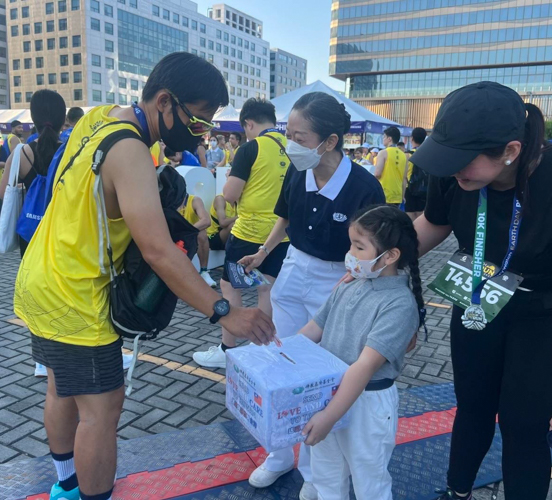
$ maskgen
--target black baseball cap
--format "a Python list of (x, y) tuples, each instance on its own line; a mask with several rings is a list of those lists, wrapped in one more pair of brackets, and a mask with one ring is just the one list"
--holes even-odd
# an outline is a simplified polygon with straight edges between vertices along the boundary
[(485, 81), (465, 86), (447, 95), (438, 112), (432, 133), (416, 151), (409, 161), (428, 173), (440, 177), (451, 176), (464, 168), (485, 150), (503, 146), (514, 140), (523, 140), (526, 120), (526, 107), (520, 96), (513, 89), (494, 82)]

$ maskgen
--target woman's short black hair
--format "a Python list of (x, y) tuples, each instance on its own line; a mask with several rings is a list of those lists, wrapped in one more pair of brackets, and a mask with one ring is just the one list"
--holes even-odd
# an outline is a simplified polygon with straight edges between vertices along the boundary
[(216, 110), (229, 104), (229, 97), (226, 83), (220, 71), (211, 63), (195, 55), (185, 52), (176, 52), (166, 56), (157, 63), (150, 75), (144, 87), (142, 94), (142, 101), (151, 101), (160, 90), (166, 89), (173, 93), (182, 104), (191, 104), (206, 100), (208, 109)]
[(276, 122), (275, 106), (271, 102), (264, 99), (256, 98), (249, 98), (243, 105), (240, 114), (239, 121), (242, 128), (245, 128), (245, 120), (251, 120), (258, 124), (269, 123), (275, 126)]
[(301, 112), (302, 116), (311, 123), (312, 130), (320, 137), (321, 141), (327, 139), (330, 135), (335, 134), (338, 136), (338, 142), (335, 149), (341, 149), (343, 146), (343, 135), (349, 132), (351, 125), (351, 116), (346, 110), (344, 105), (340, 103), (332, 96), (323, 92), (314, 92), (303, 95), (293, 106), (293, 110)]

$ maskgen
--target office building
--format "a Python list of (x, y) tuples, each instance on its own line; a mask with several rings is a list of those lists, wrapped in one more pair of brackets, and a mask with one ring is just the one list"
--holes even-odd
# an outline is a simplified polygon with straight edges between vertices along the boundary
[(231, 7), (224, 4), (215, 4), (209, 11), (209, 17), (226, 25), (233, 28), (259, 38), (262, 38), (263, 30), (263, 25), (261, 21)]
[(259, 37), (259, 22), (255, 22), (255, 34), (235, 28), (198, 13), (196, 4), (187, 0), (58, 0), (51, 2), (40, 0), (10, 0), (8, 7), (8, 47), (10, 55), (11, 108), (27, 108), (33, 92), (44, 87), (58, 91), (64, 98), (68, 106), (90, 106), (102, 104), (116, 104), (127, 105), (138, 99), (149, 74), (157, 62), (166, 54), (177, 51), (188, 51), (207, 59), (220, 69), (228, 82), (231, 104), (239, 108), (248, 97), (269, 95), (269, 44)]
[(6, 4), (6, 0), (0, 0), (0, 109), (5, 109), (9, 108), (9, 91), (8, 68), (7, 39)]
[(270, 97), (274, 98), (306, 85), (307, 71), (307, 60), (285, 51), (276, 48), (271, 50), (270, 57)]
[(373, 111), (407, 126), (431, 127), (440, 104), (447, 93), (464, 85), (484, 80), (496, 81), (514, 88), (523, 98), (540, 106), (546, 116), (552, 117), (552, 3), (539, 0), (397, 0), (380, 1), (335, 0), (332, 5), (330, 53), (330, 75), (346, 82), (346, 91), (348, 96)]

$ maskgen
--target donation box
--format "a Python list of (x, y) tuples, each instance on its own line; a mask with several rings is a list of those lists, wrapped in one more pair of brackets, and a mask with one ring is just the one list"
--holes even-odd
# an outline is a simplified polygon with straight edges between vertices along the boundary
[[(303, 335), (296, 335), (282, 340), (284, 346), (278, 347), (273, 343), (268, 346), (256, 346), (252, 344), (226, 351), (227, 360), (226, 377), (226, 406), (231, 412), (268, 452), (291, 446), (306, 439), (302, 434), (303, 428), (315, 413), (325, 408), (337, 390), (344, 374), (350, 366)], [(335, 425), (333, 430), (345, 427), (349, 423), (347, 414)]]

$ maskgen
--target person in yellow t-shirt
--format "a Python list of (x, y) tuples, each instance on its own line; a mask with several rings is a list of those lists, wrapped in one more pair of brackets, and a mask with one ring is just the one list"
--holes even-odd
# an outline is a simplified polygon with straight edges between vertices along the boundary
[[(103, 212), (99, 194), (103, 192), (114, 266), (118, 273), (122, 270), (126, 249), (133, 239), (147, 263), (177, 296), (236, 335), (245, 337), (258, 344), (269, 344), (275, 333), (270, 317), (258, 309), (233, 307), (203, 281), (188, 258), (173, 242), (162, 208), (157, 178), (149, 148), (161, 138), (174, 151), (194, 150), (201, 136), (213, 128), (211, 121), (217, 109), (228, 105), (229, 97), (224, 78), (216, 67), (199, 57), (185, 52), (177, 52), (166, 56), (154, 67), (143, 90), (141, 101), (132, 107), (102, 106), (89, 111), (77, 124), (70, 137), (55, 178), (51, 201), (21, 261), (15, 285), (14, 310), (30, 329), (33, 356), (42, 359), (47, 367), (48, 379), (44, 420), (49, 444), (54, 460), (65, 469), (73, 470), (73, 452), (79, 486), (65, 493), (63, 477), (52, 489), (51, 498), (111, 498), (115, 477), (117, 456), (116, 435), (124, 399), (124, 376), (121, 352), (122, 341), (113, 324), (110, 314), (110, 276), (105, 227), (101, 222)], [(104, 158), (100, 177), (92, 169), (96, 150), (102, 140), (123, 130), (131, 130), (136, 136), (115, 143)]]
[(398, 128), (393, 126), (385, 130), (383, 134), (383, 143), (386, 148), (378, 154), (376, 162), (375, 176), (380, 181), (386, 197), (386, 203), (392, 205), (399, 206), (403, 200), (403, 181), (405, 170), (407, 166), (406, 155), (396, 146), (400, 139), (400, 132)]
[(214, 251), (221, 250), (225, 250), (226, 243), (234, 224), (237, 219), (237, 211), (235, 205), (232, 205), (226, 201), (222, 195), (217, 195), (214, 200), (210, 210), (211, 225), (207, 230), (207, 235), (209, 239), (209, 248)]
[(226, 145), (229, 152), (229, 156), (228, 163), (232, 164), (234, 160), (235, 155), (239, 149), (242, 137), (239, 132), (232, 132), (229, 137), (229, 140)]
[[(240, 123), (249, 141), (240, 148), (234, 159), (233, 165), (223, 191), (224, 200), (232, 204), (237, 203), (238, 218), (233, 227), (226, 246), (225, 264), (220, 284), (223, 295), (232, 304), (242, 304), (242, 292), (232, 288), (228, 275), (227, 264), (238, 262), (241, 258), (256, 253), (263, 244), (279, 218), (273, 212), (279, 196), (290, 161), (285, 152), (286, 138), (276, 127), (275, 105), (263, 99), (250, 98), (244, 104), (240, 113)], [(218, 346), (213, 346), (207, 351), (194, 353), (193, 360), (201, 366), (225, 368), (226, 364), (225, 350), (236, 346), (236, 339), (227, 329), (222, 328), (222, 343)], [(258, 269), (273, 284), (280, 271), (289, 246), (289, 239), (285, 238), (270, 253)], [(271, 284), (257, 287), (259, 309), (271, 314), (270, 292)]]
[(184, 199), (182, 206), (178, 210), (181, 215), (191, 224), (199, 230), (198, 237), (198, 249), (197, 253), (200, 265), (200, 275), (207, 284), (212, 288), (216, 288), (216, 283), (211, 277), (208, 271), (209, 252), (210, 248), (208, 238), (206, 231), (211, 225), (211, 218), (205, 207), (201, 198), (197, 196), (187, 194)]

